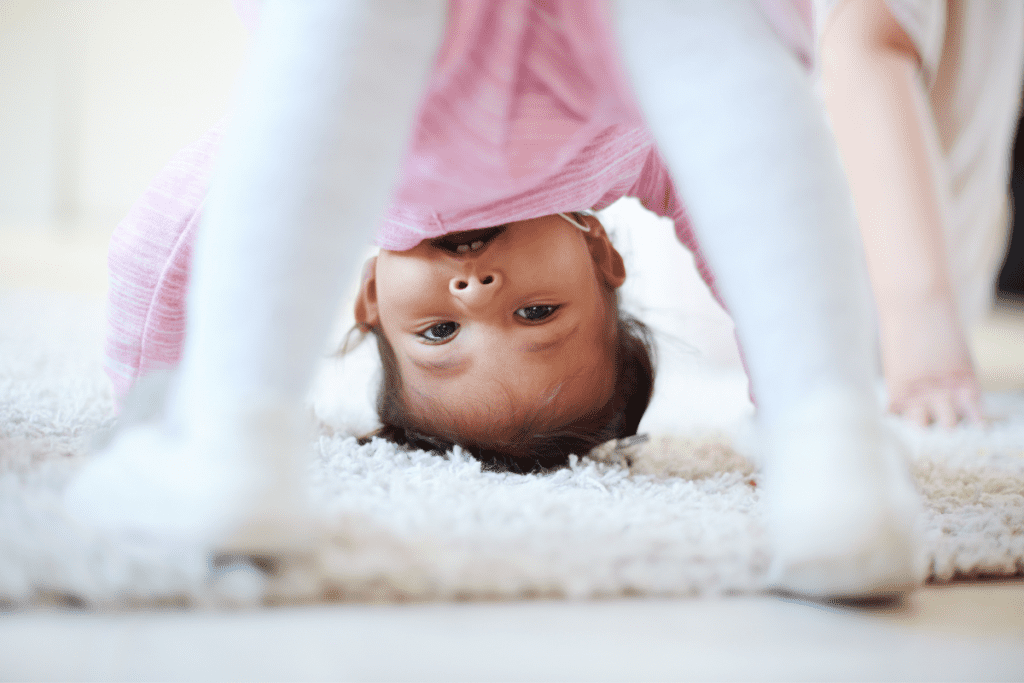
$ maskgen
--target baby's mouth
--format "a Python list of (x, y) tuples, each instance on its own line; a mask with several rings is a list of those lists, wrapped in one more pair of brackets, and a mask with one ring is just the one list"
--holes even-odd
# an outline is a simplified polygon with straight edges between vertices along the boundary
[(507, 228), (503, 225), (495, 227), (451, 233), (430, 241), (433, 246), (455, 254), (462, 255), (478, 252)]

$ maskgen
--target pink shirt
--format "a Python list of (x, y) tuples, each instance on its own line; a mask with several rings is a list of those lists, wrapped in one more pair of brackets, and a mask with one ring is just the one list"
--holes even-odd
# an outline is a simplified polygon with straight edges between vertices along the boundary
[[(451, 0), (447, 31), (418, 116), (399, 185), (376, 240), (382, 249), (405, 250), (430, 237), (561, 212), (604, 208), (623, 196), (638, 197), (645, 207), (674, 221), (677, 237), (694, 252), (700, 273), (713, 289), (713, 279), (697, 248), (687, 217), (621, 70), (602, 2), (582, 0)], [(119, 402), (138, 378), (154, 370), (174, 367), (180, 359), (185, 335), (187, 289), (192, 252), (210, 174), (226, 123), (222, 121), (197, 142), (176, 154), (114, 231), (109, 252), (110, 289), (108, 309), (107, 370)], [(807, 64), (810, 54), (810, 13), (804, 0), (762, 0), (761, 4), (783, 38)], [(250, 23), (258, 20), (253, 0), (235, 0), (241, 16)]]

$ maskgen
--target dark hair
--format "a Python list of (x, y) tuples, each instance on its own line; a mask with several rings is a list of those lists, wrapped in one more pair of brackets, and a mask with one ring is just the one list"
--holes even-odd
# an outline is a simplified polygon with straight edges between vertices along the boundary
[(566, 465), (570, 454), (585, 455), (593, 448), (607, 441), (635, 435), (652, 396), (655, 372), (653, 340), (649, 329), (641, 321), (619, 311), (615, 293), (608, 298), (616, 313), (615, 358), (615, 382), (611, 397), (604, 406), (554, 430), (539, 431), (533, 427), (537, 417), (522, 419), (513, 425), (511, 437), (498, 441), (465, 443), (456, 430), (437, 423), (426, 427), (408, 409), (403, 392), (401, 375), (393, 349), (381, 330), (374, 328), (370, 330), (375, 336), (383, 368), (381, 384), (377, 397), (377, 414), (383, 426), (358, 440), (362, 445), (375, 436), (402, 446), (408, 446), (441, 454), (448, 452), (456, 443), (483, 463), (487, 469), (525, 473), (542, 471)]

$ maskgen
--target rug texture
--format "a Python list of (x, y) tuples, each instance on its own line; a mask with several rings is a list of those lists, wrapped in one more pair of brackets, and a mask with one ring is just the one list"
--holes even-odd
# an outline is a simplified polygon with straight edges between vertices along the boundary
[[(574, 459), (570, 467), (544, 474), (526, 476), (486, 471), (458, 450), (445, 457), (401, 450), (379, 440), (360, 447), (348, 432), (366, 427), (366, 397), (372, 395), (372, 362), (349, 357), (346, 375), (322, 374), (319, 392), (361, 397), (363, 411), (323, 399), (317, 406), (322, 422), (310, 471), (310, 496), (328, 531), (317, 557), (282, 570), (242, 561), (215, 566), (195, 550), (130, 542), (77, 527), (62, 511), (61, 489), (89, 454), (93, 438), (114, 424), (111, 395), (100, 361), (103, 310), (101, 301), (56, 294), (15, 293), (0, 296), (0, 605), (13, 606), (49, 603), (102, 607), (239, 605), (336, 600), (514, 599), (531, 597), (678, 596), (761, 591), (771, 552), (766, 543), (756, 467), (740, 453), (750, 452), (749, 410), (741, 374), (692, 364), (661, 374), (650, 421), (651, 440), (632, 453), (606, 452)], [(914, 474), (927, 502), (926, 539), (930, 581), (946, 581), (958, 576), (1008, 576), (1024, 572), (1024, 396), (1004, 393), (987, 397), (990, 410), (1003, 418), (986, 428), (965, 428), (949, 433), (902, 430), (914, 455)]]

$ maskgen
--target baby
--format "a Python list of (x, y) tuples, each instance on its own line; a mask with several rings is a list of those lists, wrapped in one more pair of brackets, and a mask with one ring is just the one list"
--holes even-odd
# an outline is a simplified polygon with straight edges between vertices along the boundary
[[(360, 324), (376, 335), (387, 372), (380, 403), (385, 435), (435, 447), (464, 442), (482, 455), (525, 469), (536, 452), (544, 464), (602, 439), (634, 432), (650, 395), (650, 367), (640, 327), (619, 321), (613, 293), (626, 274), (599, 222), (577, 210), (602, 208), (627, 193), (675, 222), (677, 235), (696, 251), (698, 267), (731, 312), (744, 351), (765, 443), (765, 495), (774, 553), (771, 581), (781, 588), (817, 596), (868, 595), (906, 590), (915, 583), (914, 525), (917, 501), (897, 448), (882, 428), (874, 394), (870, 306), (853, 211), (836, 152), (804, 67), (811, 47), (800, 43), (799, 2), (623, 3), (616, 23), (633, 84), (621, 73), (603, 2), (451, 2), (438, 58), (431, 63), (445, 8), (422, 2), (398, 19), (383, 2), (269, 1), (209, 198), (194, 194), (187, 163), (172, 167), (170, 186), (150, 203), (159, 230), (177, 231), (177, 239), (143, 240), (148, 258), (128, 259), (126, 283), (155, 252), (159, 277), (128, 282), (123, 301), (155, 302), (146, 312), (117, 319), (139, 330), (112, 371), (130, 381), (150, 367), (182, 361), (166, 411), (155, 424), (125, 430), (70, 488), (68, 508), (92, 524), (250, 548), (294, 544), (304, 396), (344, 282), (385, 200), (406, 144), (397, 131), (415, 130), (378, 244), (384, 249), (366, 272), (356, 311)], [(186, 236), (205, 200), (194, 260)], [(647, 131), (649, 125), (665, 154), (680, 200)], [(180, 306), (186, 285), (189, 289), (187, 337)]]

